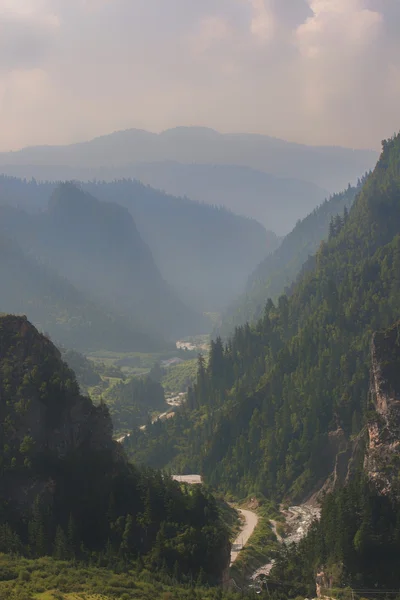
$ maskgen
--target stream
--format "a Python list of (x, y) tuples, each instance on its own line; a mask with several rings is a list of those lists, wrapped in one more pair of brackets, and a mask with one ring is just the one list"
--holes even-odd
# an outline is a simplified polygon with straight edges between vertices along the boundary
[[(285, 510), (281, 510), (281, 514), (285, 517), (286, 523), (287, 533), (284, 538), (277, 533), (277, 522), (271, 520), (272, 529), (280, 543), (287, 545), (294, 543), (298, 543), (306, 535), (314, 520), (319, 519), (321, 511), (319, 507), (309, 504), (305, 504), (297, 506), (292, 506)], [(270, 562), (256, 570), (250, 578), (254, 581), (260, 576), (268, 576), (270, 573), (275, 562), (274, 558)]]

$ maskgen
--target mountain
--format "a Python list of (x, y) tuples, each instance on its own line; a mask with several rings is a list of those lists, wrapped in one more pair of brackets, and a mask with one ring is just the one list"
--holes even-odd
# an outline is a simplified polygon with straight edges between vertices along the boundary
[(333, 195), (305, 218), (297, 223), (294, 229), (283, 240), (279, 247), (262, 261), (249, 277), (246, 288), (245, 293), (236, 299), (224, 313), (218, 331), (221, 335), (226, 336), (233, 332), (234, 328), (247, 322), (254, 322), (260, 318), (267, 298), (271, 298), (275, 302), (295, 281), (310, 256), (314, 255), (322, 241), (328, 238), (330, 229), (335, 226), (335, 218), (339, 222), (345, 210), (349, 210), (365, 179), (364, 177), (355, 188), (349, 185), (345, 191)]
[(121, 181), (110, 183), (83, 184), (83, 188), (104, 200), (112, 200), (128, 208), (132, 215), (143, 238), (152, 250), (156, 262), (165, 278), (189, 305), (203, 311), (212, 312), (219, 311), (226, 307), (233, 296), (242, 291), (249, 273), (259, 261), (278, 246), (279, 240), (273, 232), (267, 231), (256, 221), (238, 216), (222, 208), (213, 207), (171, 196), (163, 195), (135, 181)]
[(281, 236), (289, 232), (294, 226), (296, 221), (312, 210), (328, 195), (327, 191), (316, 185), (298, 179), (281, 178), (243, 166), (202, 164), (184, 164), (173, 162), (163, 162), (131, 165), (131, 175), (145, 183), (178, 196), (184, 196), (213, 205), (222, 205), (235, 213), (256, 219), (266, 227)]
[(89, 297), (117, 314), (127, 317), (129, 324), (152, 335), (171, 339), (190, 334), (207, 332), (208, 323), (206, 319), (185, 306), (163, 279), (156, 266), (150, 250), (141, 237), (129, 212), (115, 203), (102, 202), (72, 184), (65, 183), (58, 186), (52, 194), (47, 212), (36, 215), (25, 214), (23, 218), (14, 218), (12, 225), (3, 219), (3, 224), (26, 250), (34, 253)]
[[(163, 347), (165, 343), (144, 333), (140, 328), (136, 330), (123, 319), (100, 307), (81, 291), (51, 269), (24, 253), (18, 245), (3, 235), (0, 235), (0, 279), (2, 283), (0, 290), (0, 312), (28, 314), (38, 328), (46, 332), (58, 343), (85, 351), (105, 349), (120, 351), (142, 350), (155, 351)], [(10, 231), (9, 220), (2, 218), (2, 226)], [(20, 222), (23, 216), (18, 211), (16, 217)]]
[(337, 458), (355, 436), (365, 431), (369, 410), (368, 395), (370, 384), (370, 346), (373, 333), (390, 326), (400, 314), (400, 135), (384, 142), (381, 156), (372, 174), (368, 176), (348, 215), (336, 220), (328, 241), (322, 244), (315, 257), (291, 291), (290, 297), (282, 295), (276, 304), (269, 300), (257, 325), (239, 327), (225, 346), (219, 339), (212, 343), (208, 363), (200, 358), (196, 385), (189, 391), (187, 408), (182, 411), (177, 421), (146, 429), (139, 440), (131, 440), (133, 457), (136, 443), (146, 461), (145, 446), (149, 448), (149, 459), (162, 467), (162, 457), (176, 468), (201, 471), (210, 484), (243, 497), (250, 493), (261, 492), (273, 499), (301, 500), (315, 488), (319, 488), (334, 470)]
[[(279, 558), (271, 573), (272, 580), (304, 582), (301, 588), (307, 595), (316, 586), (319, 596), (324, 595), (324, 589), (348, 586), (367, 596), (366, 590), (373, 588), (380, 595), (400, 585), (398, 558), (400, 550), (400, 491), (398, 475), (400, 434), (399, 423), (400, 388), (400, 347), (399, 342), (400, 322), (396, 322), (392, 327), (374, 333), (371, 345), (371, 404), (366, 427), (352, 442), (353, 448), (347, 463), (347, 475), (345, 480), (335, 482), (334, 491), (322, 500), (322, 512), (320, 521), (314, 525), (307, 537), (294, 549)], [(295, 595), (301, 591), (296, 586)]]
[[(95, 182), (80, 184), (83, 189), (103, 201), (117, 203), (127, 208), (132, 216), (142, 239), (149, 246), (163, 277), (178, 293), (184, 302), (201, 312), (221, 311), (230, 303), (231, 299), (243, 291), (248, 275), (261, 260), (278, 245), (278, 238), (255, 221), (238, 216), (229, 211), (165, 194), (133, 180), (121, 180), (109, 183)], [(48, 200), (58, 184), (52, 183), (21, 180), (0, 175), (0, 202), (21, 208), (32, 213), (47, 210)], [(23, 237), (31, 235), (29, 226)], [(23, 215), (17, 218), (20, 228)]]
[[(296, 144), (262, 135), (244, 134), (222, 134), (211, 129), (194, 127), (180, 127), (157, 134), (135, 129), (117, 132), (99, 137), (87, 142), (65, 146), (46, 146), (25, 148), (19, 151), (0, 154), (0, 166), (11, 175), (31, 176), (26, 170), (19, 170), (22, 165), (26, 169), (34, 166), (41, 167), (41, 175), (36, 175), (42, 179), (53, 179), (54, 173), (46, 167), (71, 167), (89, 170), (88, 176), (101, 178), (102, 174), (90, 170), (111, 165), (118, 170), (114, 173), (109, 172), (111, 177), (121, 177), (118, 168), (135, 163), (153, 163), (171, 161), (186, 164), (197, 163), (223, 165), (238, 165), (265, 172), (277, 177), (298, 179), (308, 181), (332, 192), (345, 187), (349, 182), (356, 181), (358, 175), (370, 169), (376, 161), (377, 155), (376, 151), (356, 150), (337, 147), (319, 147)], [(75, 175), (61, 174), (57, 177), (87, 178), (74, 170)], [(132, 173), (123, 175), (132, 177)]]
[(104, 404), (95, 407), (90, 399), (81, 395), (74, 374), (61, 359), (60, 352), (23, 317), (1, 316), (0, 321), (0, 413), (1, 423), (0, 450), (0, 503), (1, 507), (0, 552), (32, 557), (52, 556), (58, 560), (80, 561), (108, 568), (125, 565), (137, 570), (163, 570), (165, 575), (185, 582), (203, 577), (204, 583), (218, 583), (229, 560), (229, 535), (220, 519), (215, 499), (198, 485), (190, 495), (177, 482), (156, 472), (136, 468), (128, 462), (119, 445), (112, 440), (112, 425), (108, 410)]
[[(272, 230), (279, 235), (286, 235), (294, 226), (296, 221), (315, 208), (329, 193), (319, 186), (299, 179), (277, 177), (267, 173), (238, 165), (198, 164), (184, 164), (171, 161), (154, 163), (141, 163), (131, 164), (120, 167), (110, 167), (86, 169), (79, 167), (54, 167), (28, 166), (18, 167), (0, 166), (0, 170), (11, 175), (17, 174), (25, 178), (60, 180), (85, 180), (110, 181), (133, 178), (153, 187), (179, 197), (184, 197), (213, 206), (222, 206), (237, 214), (256, 219), (268, 230)], [(31, 182), (27, 182), (31, 187), (31, 192), (35, 193)]]

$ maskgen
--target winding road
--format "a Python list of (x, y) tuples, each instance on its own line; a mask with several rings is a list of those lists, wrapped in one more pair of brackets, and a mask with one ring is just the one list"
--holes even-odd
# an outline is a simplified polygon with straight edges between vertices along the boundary
[(232, 545), (231, 551), (231, 555), (230, 566), (234, 563), (243, 547), (244, 547), (252, 534), (258, 522), (258, 518), (257, 514), (251, 511), (243, 509), (238, 509), (238, 511), (244, 520), (243, 524), (239, 533)]

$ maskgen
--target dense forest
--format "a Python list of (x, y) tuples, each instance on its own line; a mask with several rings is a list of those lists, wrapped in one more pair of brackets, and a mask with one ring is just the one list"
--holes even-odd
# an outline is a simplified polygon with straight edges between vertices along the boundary
[(147, 424), (151, 417), (152, 412), (162, 412), (167, 410), (168, 406), (165, 401), (165, 396), (164, 389), (160, 382), (148, 375), (141, 377), (133, 377), (127, 383), (122, 382), (115, 385), (105, 394), (104, 399), (109, 407), (115, 430), (118, 431), (131, 431), (144, 424)]
[(326, 496), (322, 504), (322, 512), (320, 522), (315, 522), (308, 534), (298, 545), (282, 551), (275, 564), (269, 579), (269, 584), (272, 589), (276, 587), (273, 582), (286, 582), (288, 596), (307, 595), (314, 592), (316, 580), (328, 595), (328, 588), (350, 588), (357, 592), (378, 590), (381, 594), (386, 590), (398, 589), (400, 581), (398, 564), (400, 548), (400, 504), (391, 498), (378, 494), (376, 488), (360, 473), (347, 485)]
[(216, 333), (226, 337), (233, 333), (235, 326), (242, 325), (247, 322), (253, 323), (262, 316), (266, 299), (271, 298), (275, 303), (281, 295), (287, 292), (300, 274), (303, 266), (311, 256), (315, 254), (321, 242), (329, 238), (330, 233), (340, 222), (345, 210), (349, 210), (357, 194), (361, 189), (366, 179), (366, 175), (354, 186), (350, 186), (344, 191), (333, 195), (302, 220), (299, 220), (294, 228), (283, 240), (279, 247), (262, 261), (253, 272), (248, 279), (245, 293), (235, 299), (229, 308), (223, 313), (222, 322), (217, 329)]
[(199, 485), (190, 490), (158, 472), (128, 464), (118, 444), (112, 441), (112, 427), (108, 409), (103, 403), (95, 407), (89, 398), (81, 396), (74, 374), (62, 360), (59, 351), (23, 317), (4, 316), (0, 318), (0, 417), (2, 423), (0, 445), (1, 467), (0, 490), (0, 552), (19, 554), (33, 558), (50, 555), (58, 559), (76, 559), (111, 568), (133, 564), (138, 561), (149, 568), (162, 569), (177, 581), (200, 580), (217, 584), (228, 561), (229, 551), (228, 533), (220, 518), (216, 500)]
[(323, 243), (316, 256), (291, 291), (290, 297), (281, 296), (276, 303), (268, 300), (262, 316), (256, 324), (238, 327), (230, 340), (224, 345), (219, 338), (212, 344), (207, 367), (200, 358), (196, 385), (189, 392), (188, 405), (173, 423), (158, 423), (128, 442), (133, 456), (160, 467), (166, 464), (190, 471), (195, 469), (204, 474), (210, 484), (241, 496), (257, 490), (272, 498), (280, 499), (288, 495), (299, 500), (331, 472), (338, 451), (337, 442), (342, 431), (347, 440), (362, 429), (368, 410), (369, 369), (370, 363), (369, 349), (373, 332), (389, 325), (398, 318), (400, 310), (400, 241), (398, 233), (400, 225), (400, 135), (383, 143), (383, 151), (375, 170), (366, 180), (352, 208), (334, 221), (328, 242)]

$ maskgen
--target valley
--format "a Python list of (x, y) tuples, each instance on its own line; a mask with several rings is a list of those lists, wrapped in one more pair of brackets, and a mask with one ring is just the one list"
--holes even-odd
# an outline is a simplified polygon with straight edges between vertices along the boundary
[(179, 0), (0, 0), (0, 600), (400, 600), (400, 0), (229, 0), (198, 2)]
[(90, 599), (103, 592), (104, 599), (227, 600), (258, 596), (274, 600), (367, 597), (372, 588), (384, 596), (399, 585), (400, 519), (399, 454), (400, 340), (400, 135), (385, 141), (376, 168), (314, 208), (282, 240), (253, 220), (222, 208), (171, 196), (131, 180), (52, 183), (0, 179), (0, 194), (7, 190), (8, 202), (0, 203), (0, 306), (5, 310), (0, 316), (0, 558), (5, 568), (0, 583), (0, 600), (51, 600)]

